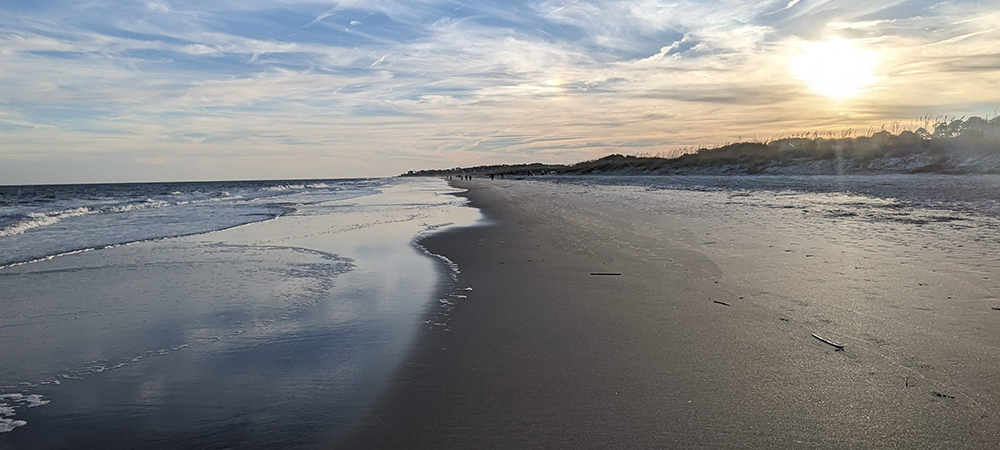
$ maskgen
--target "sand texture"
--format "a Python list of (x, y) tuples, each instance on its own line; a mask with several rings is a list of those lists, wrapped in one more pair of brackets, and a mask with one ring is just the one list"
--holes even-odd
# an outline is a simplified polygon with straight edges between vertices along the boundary
[[(996, 251), (998, 245), (984, 219), (928, 222), (872, 219), (870, 215), (833, 214), (846, 208), (884, 208), (880, 201), (829, 196), (782, 198), (720, 192), (657, 191), (625, 186), (587, 186), (526, 181), (476, 180), (455, 183), (491, 223), (427, 237), (422, 245), (458, 264), (458, 286), (473, 288), (447, 309), (429, 313), (446, 325), (426, 330), (375, 414), (342, 445), (351, 448), (996, 448), (1000, 434), (1000, 347)], [(891, 214), (932, 214), (895, 208)]]

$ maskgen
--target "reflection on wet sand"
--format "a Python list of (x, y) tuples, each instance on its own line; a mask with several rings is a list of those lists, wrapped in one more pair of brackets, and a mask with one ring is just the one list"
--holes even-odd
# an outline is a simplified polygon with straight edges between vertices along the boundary
[[(346, 200), (298, 205), (296, 214), (215, 233), (83, 253), (0, 271), (0, 302), (6, 306), (0, 321), (0, 360), (18, 362), (0, 367), (0, 403), (13, 431), (0, 434), (0, 447), (42, 449), (81, 445), (104, 448), (199, 446), (278, 447), (312, 446), (335, 439), (344, 427), (359, 419), (391, 375), (437, 295), (447, 284), (450, 269), (411, 244), (415, 235), (447, 224), (468, 224), (478, 220), (478, 212), (447, 193), (451, 189), (438, 180), (418, 180), (389, 185), (381, 194)], [(38, 408), (18, 399), (29, 394), (50, 403)]]

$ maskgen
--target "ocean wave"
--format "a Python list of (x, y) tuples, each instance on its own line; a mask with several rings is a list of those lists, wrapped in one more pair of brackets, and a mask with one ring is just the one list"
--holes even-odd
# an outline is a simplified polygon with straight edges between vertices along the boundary
[(115, 243), (103, 244), (92, 247), (80, 248), (22, 260), (14, 260), (6, 262), (0, 259), (0, 270), (54, 259), (55, 258), (87, 252), (130, 245), (138, 243), (145, 242), (196, 235), (216, 231), (221, 231), (240, 227), (252, 224), (275, 219), (284, 215), (290, 214), (296, 211), (295, 207), (277, 205), (276, 203), (275, 207), (280, 207), (280, 211), (272, 214), (257, 214), (266, 218), (235, 224), (215, 229), (186, 233), (172, 234), (165, 234), (160, 236), (131, 240)]
[(56, 224), (65, 219), (80, 216), (104, 213), (121, 213), (139, 210), (172, 206), (178, 204), (159, 200), (147, 199), (140, 202), (106, 206), (85, 206), (63, 210), (40, 212), (34, 212), (15, 215), (13, 220), (0, 228), (0, 237), (7, 237), (22, 234), (30, 230)]
[(297, 189), (304, 189), (307, 187), (304, 185), (298, 184), (296, 185), (286, 185), (268, 186), (260, 188), (261, 190), (266, 191), (281, 191)]
[(86, 207), (81, 207), (60, 211), (28, 213), (21, 215), (21, 218), (13, 220), (10, 224), (0, 228), (0, 237), (5, 237), (20, 234), (32, 229), (52, 225), (66, 218), (74, 217), (93, 213), (91, 209)]
[[(77, 186), (73, 185), (24, 189), (8, 189), (0, 186), (0, 199), (14, 198), (11, 206), (0, 207), (0, 248), (4, 249), (0, 258), (0, 269), (81, 251), (102, 249), (122, 243), (198, 234), (271, 219), (294, 212), (302, 200), (295, 197), (305, 192), (329, 194), (337, 199), (368, 195), (374, 192), (373, 186), (384, 181), (295, 181), (270, 182), (223, 182), (206, 184)], [(51, 199), (51, 202), (40, 203), (39, 199)]]
[(267, 191), (280, 191), (293, 190), (316, 189), (329, 189), (334, 187), (324, 182), (317, 182), (319, 183), (299, 184), (288, 184), (271, 186), (261, 187), (260, 190)]
[(175, 205), (177, 203), (173, 203), (160, 200), (155, 200), (147, 198), (141, 202), (98, 208), (96, 212), (101, 213), (105, 212), (112, 213), (127, 212), (146, 209), (166, 207)]

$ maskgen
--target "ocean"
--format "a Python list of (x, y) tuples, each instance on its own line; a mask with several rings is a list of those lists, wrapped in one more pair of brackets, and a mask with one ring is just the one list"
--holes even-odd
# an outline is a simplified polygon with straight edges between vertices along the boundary
[(296, 206), (318, 201), (325, 202), (373, 194), (388, 181), (381, 179), (341, 180), (251, 181), (219, 182), (98, 184), (22, 186), (0, 186), (0, 267), (47, 258), (75, 251), (85, 251), (146, 240), (167, 238), (208, 232), (275, 218), (296, 211)]
[(0, 187), (0, 396), (0, 449), (97, 448), (311, 448), (335, 441), (369, 411), (421, 330), (447, 330), (446, 313), (457, 289), (454, 267), (446, 260), (427, 253), (416, 241), (420, 236), (482, 220), (442, 179), (356, 179)]

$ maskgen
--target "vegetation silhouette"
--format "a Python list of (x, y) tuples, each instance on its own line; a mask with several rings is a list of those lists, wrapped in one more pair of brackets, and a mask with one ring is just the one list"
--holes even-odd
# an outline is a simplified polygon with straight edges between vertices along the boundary
[(547, 174), (672, 174), (695, 173), (744, 174), (801, 172), (808, 173), (853, 173), (876, 172), (915, 173), (1000, 173), (1000, 118), (965, 117), (950, 119), (939, 119), (933, 123), (925, 117), (925, 125), (914, 130), (902, 129), (897, 122), (877, 131), (873, 128), (859, 136), (851, 128), (838, 134), (814, 132), (762, 141), (754, 139), (708, 148), (678, 149), (666, 154), (609, 155), (601, 158), (569, 165), (536, 163), (513, 165), (487, 165), (474, 167), (413, 171), (402, 176), (439, 176), (463, 173), (474, 174), (540, 175)]

